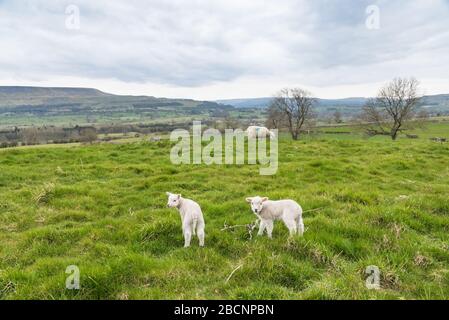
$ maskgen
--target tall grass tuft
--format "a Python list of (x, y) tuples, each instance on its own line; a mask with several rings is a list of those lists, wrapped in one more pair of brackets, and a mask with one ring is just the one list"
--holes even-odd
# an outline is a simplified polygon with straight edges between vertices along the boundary
[(34, 198), (35, 202), (39, 205), (48, 204), (51, 199), (54, 195), (55, 189), (55, 184), (53, 183), (45, 183), (43, 187), (35, 193)]

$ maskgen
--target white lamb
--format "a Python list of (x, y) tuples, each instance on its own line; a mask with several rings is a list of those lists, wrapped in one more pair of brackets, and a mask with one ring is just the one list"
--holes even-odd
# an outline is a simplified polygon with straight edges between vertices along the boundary
[(298, 233), (302, 236), (304, 232), (304, 226), (302, 216), (303, 211), (301, 207), (297, 202), (290, 200), (271, 201), (264, 197), (264, 198), (257, 196), (258, 197), (247, 198), (246, 201), (251, 204), (251, 208), (252, 210), (260, 220), (260, 225), (258, 235), (262, 236), (265, 229), (267, 230), (268, 237), (272, 239), (272, 233), (275, 220), (282, 220), (289, 230), (291, 236), (292, 236)]
[(268, 136), (272, 138), (275, 138), (275, 133), (271, 131), (267, 128), (266, 127), (254, 126), (249, 126), (246, 131), (249, 140), (250, 139), (255, 139), (259, 137), (266, 137)]
[(182, 228), (185, 241), (184, 247), (189, 247), (190, 245), (192, 235), (197, 235), (199, 239), (199, 244), (202, 248), (204, 245), (205, 231), (204, 233), (205, 224), (201, 208), (200, 208), (199, 204), (194, 201), (189, 199), (185, 199), (179, 194), (173, 194), (167, 191), (168, 201), (167, 206), (171, 208), (177, 208), (180, 214), (182, 223)]

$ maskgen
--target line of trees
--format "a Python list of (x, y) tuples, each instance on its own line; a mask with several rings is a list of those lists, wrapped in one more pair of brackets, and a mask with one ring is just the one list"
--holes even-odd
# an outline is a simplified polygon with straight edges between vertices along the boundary
[(92, 127), (86, 127), (64, 128), (50, 126), (52, 127), (38, 127), (16, 128), (10, 131), (4, 131), (0, 132), (0, 147), (4, 148), (17, 146), (20, 142), (21, 145), (33, 145), (49, 143), (65, 143), (78, 142), (91, 143), (97, 140), (98, 136), (96, 128)]

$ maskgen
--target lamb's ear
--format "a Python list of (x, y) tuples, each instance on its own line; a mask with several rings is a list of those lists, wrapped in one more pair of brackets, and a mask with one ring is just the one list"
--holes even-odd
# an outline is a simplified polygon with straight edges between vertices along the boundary
[(178, 194), (177, 197), (179, 200), (181, 198), (181, 194)]
[(170, 192), (166, 192), (166, 195), (169, 196), (172, 194)]
[(252, 198), (248, 198), (250, 197), (246, 198), (246, 202), (251, 203), (252, 202)]
[(263, 199), (262, 197), (262, 202), (264, 202), (268, 200), (267, 196), (266, 198), (265, 196)]

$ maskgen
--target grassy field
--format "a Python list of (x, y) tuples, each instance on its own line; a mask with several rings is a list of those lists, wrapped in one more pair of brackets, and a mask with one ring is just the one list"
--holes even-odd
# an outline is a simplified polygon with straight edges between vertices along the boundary
[[(328, 135), (308, 138), (294, 142), (286, 138), (281, 138), (279, 172), (274, 176), (259, 176), (257, 166), (240, 166), (172, 165), (169, 160), (170, 144), (167, 140), (156, 143), (140, 142), (118, 145), (106, 144), (85, 146), (26, 148), (0, 151), (0, 298), (5, 299), (285, 299), (449, 299), (449, 145), (434, 143), (427, 139), (391, 141), (384, 137), (369, 139), (353, 135), (345, 136)], [(244, 198), (255, 195), (296, 199), (305, 210), (322, 209), (304, 214), (306, 229), (305, 236), (288, 239), (288, 232), (280, 222), (275, 225), (273, 241), (263, 237), (250, 237), (245, 228), (221, 232), (224, 225), (249, 224), (255, 220)], [(195, 238), (192, 248), (184, 249), (179, 215), (175, 210), (167, 209), (165, 191), (178, 192), (202, 204), (206, 222), (206, 248), (199, 248)], [(81, 290), (65, 290), (66, 268), (69, 264), (78, 266), (81, 272)], [(381, 290), (367, 290), (365, 268), (371, 265), (379, 266)], [(228, 276), (240, 266), (228, 281)]]

